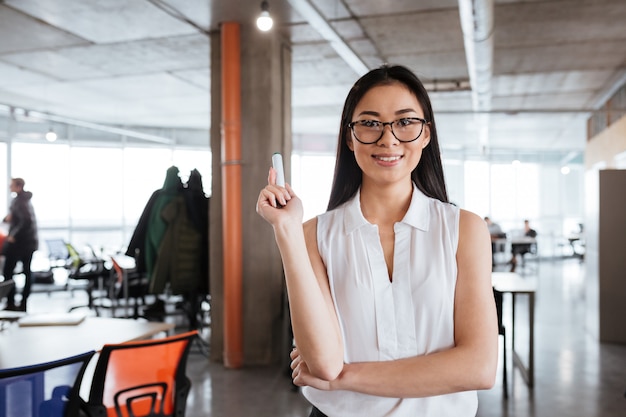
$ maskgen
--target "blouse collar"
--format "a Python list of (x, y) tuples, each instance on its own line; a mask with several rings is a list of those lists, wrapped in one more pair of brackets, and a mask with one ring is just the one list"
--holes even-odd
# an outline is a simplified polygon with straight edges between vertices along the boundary
[[(417, 229), (424, 231), (428, 231), (430, 222), (429, 203), (430, 198), (423, 194), (413, 182), (413, 189), (410, 206), (401, 222)], [(352, 199), (345, 203), (345, 209), (346, 213), (344, 221), (344, 225), (346, 233), (350, 233), (360, 227), (371, 224), (365, 218), (362, 212), (360, 202), (360, 187)]]

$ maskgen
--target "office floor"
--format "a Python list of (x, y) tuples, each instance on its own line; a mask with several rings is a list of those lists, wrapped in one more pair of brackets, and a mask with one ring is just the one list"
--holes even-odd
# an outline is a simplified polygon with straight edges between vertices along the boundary
[[(584, 266), (576, 258), (526, 263), (528, 268), (517, 270), (527, 277), (536, 277), (538, 281), (535, 316), (535, 387), (531, 390), (525, 384), (518, 370), (512, 368), (509, 354), (509, 400), (503, 400), (501, 358), (495, 386), (492, 390), (479, 392), (479, 417), (524, 417), (528, 416), (591, 417), (626, 417), (626, 345), (600, 344), (585, 331)], [(308, 416), (310, 407), (298, 392), (294, 391), (284, 369), (276, 367), (250, 367), (239, 370), (227, 370), (220, 364), (209, 362), (198, 347), (191, 352), (188, 365), (188, 374), (194, 384), (188, 399), (187, 417), (240, 417), (249, 416), (300, 417)], [(72, 296), (63, 292), (50, 294), (40, 293), (34, 294), (29, 301), (29, 311), (61, 311), (72, 305), (81, 305), (82, 292), (78, 291)], [(516, 346), (522, 353), (527, 329), (525, 318), (526, 297), (519, 296), (517, 303), (517, 321)], [(504, 304), (505, 327), (510, 317), (510, 295), (505, 295)], [(500, 265), (497, 270), (507, 270), (507, 265)]]

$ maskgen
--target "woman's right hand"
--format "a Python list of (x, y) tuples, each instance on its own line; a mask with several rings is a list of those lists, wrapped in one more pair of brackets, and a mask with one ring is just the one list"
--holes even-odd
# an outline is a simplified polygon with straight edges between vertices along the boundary
[(290, 358), (292, 359), (290, 366), (292, 370), (292, 378), (294, 385), (302, 387), (309, 386), (321, 390), (331, 390), (331, 385), (329, 382), (313, 376), (296, 348), (294, 348), (290, 354)]
[(268, 185), (261, 190), (257, 202), (256, 209), (257, 213), (273, 226), (276, 226), (285, 222), (296, 222), (301, 226), (303, 219), (303, 211), (302, 202), (287, 183), (284, 188), (276, 185), (276, 169), (270, 168), (268, 179)]

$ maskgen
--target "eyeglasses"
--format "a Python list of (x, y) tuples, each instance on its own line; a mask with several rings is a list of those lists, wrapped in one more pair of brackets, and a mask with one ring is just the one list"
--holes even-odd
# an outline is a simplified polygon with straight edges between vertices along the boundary
[(349, 123), (347, 127), (351, 129), (356, 140), (364, 144), (372, 144), (378, 142), (383, 136), (385, 126), (389, 125), (392, 133), (397, 140), (405, 143), (417, 140), (422, 134), (424, 125), (429, 123), (426, 119), (414, 117), (403, 118), (389, 122), (383, 122), (376, 120), (360, 120)]

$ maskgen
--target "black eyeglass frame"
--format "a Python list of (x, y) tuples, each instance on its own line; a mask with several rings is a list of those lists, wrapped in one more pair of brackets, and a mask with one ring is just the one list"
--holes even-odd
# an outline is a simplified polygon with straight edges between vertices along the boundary
[[(355, 139), (359, 142), (363, 144), (372, 144), (377, 143), (381, 139), (384, 134), (386, 124), (389, 125), (392, 135), (399, 141), (403, 143), (409, 143), (419, 139), (419, 138), (423, 132), (425, 125), (431, 123), (427, 120), (422, 118), (416, 117), (405, 117), (403, 118), (397, 119), (390, 122), (383, 122), (376, 120), (359, 120), (350, 122), (347, 126), (351, 131)], [(420, 131), (417, 136), (413, 139), (409, 140), (403, 140), (397, 137), (393, 129), (393, 124), (401, 120), (417, 120), (421, 122), (421, 127)], [(358, 138), (354, 130), (354, 126), (359, 122), (375, 121), (381, 124), (382, 126), (379, 137), (375, 141), (369, 142), (365, 142)]]

